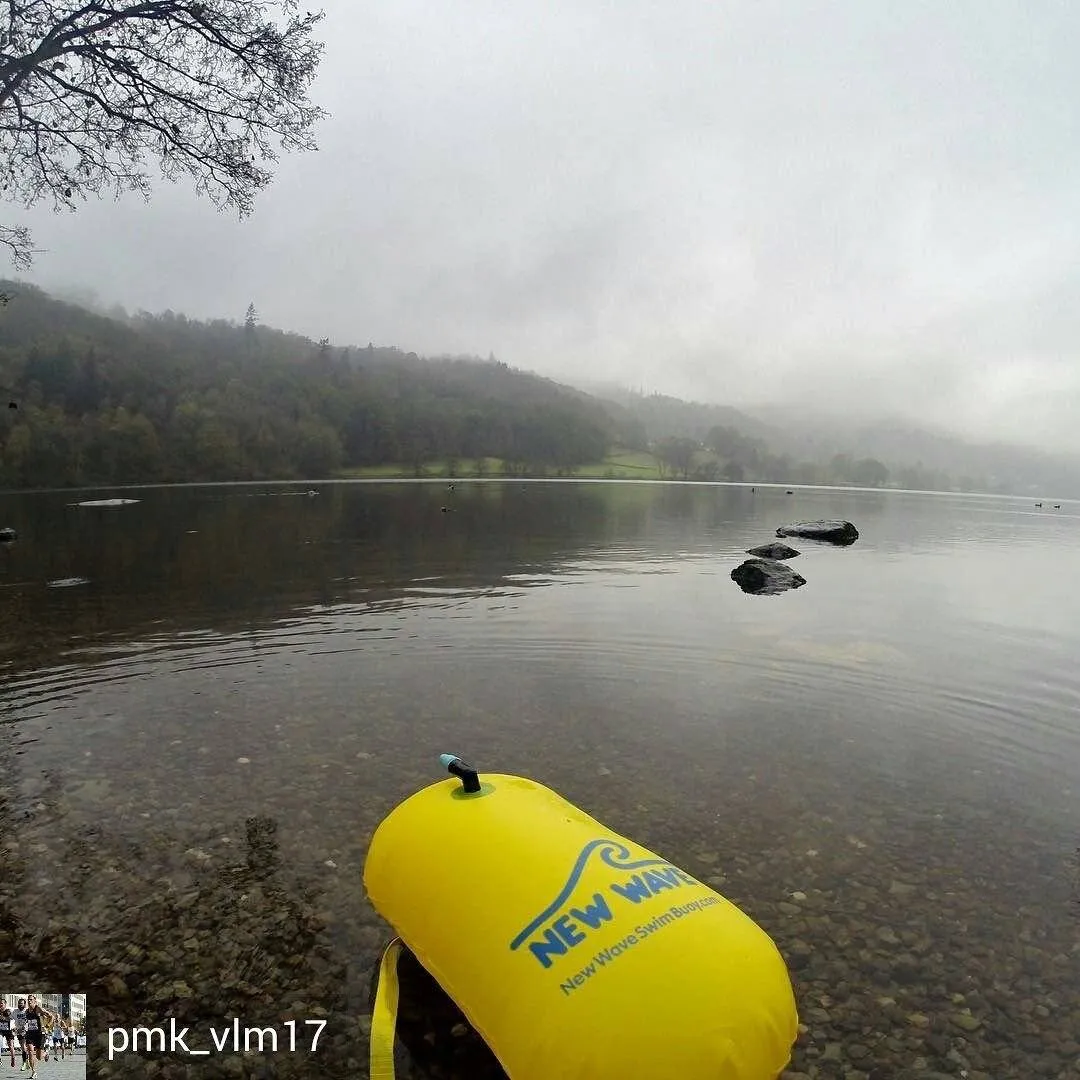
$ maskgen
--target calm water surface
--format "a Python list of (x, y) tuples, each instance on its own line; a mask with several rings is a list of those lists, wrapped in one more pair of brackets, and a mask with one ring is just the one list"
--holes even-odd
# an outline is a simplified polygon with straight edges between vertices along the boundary
[[(289, 486), (255, 485), (0, 495), (0, 521), (20, 534), (0, 557), (0, 976), (89, 990), (101, 1024), (154, 1017), (325, 1015), (330, 1019), (322, 1075), (365, 1076), (363, 1028), (369, 975), (388, 933), (363, 899), (362, 863), (373, 828), (398, 800), (438, 777), (437, 754), (455, 751), (482, 769), (528, 774), (715, 886), (768, 929), (791, 965), (805, 1028), (791, 1069), (821, 1077), (1074, 1077), (1080, 1073), (1080, 889), (1075, 851), (1080, 840), (1080, 506), (1038, 509), (1026, 499), (692, 485), (460, 481), (451, 494), (444, 483), (320, 484), (315, 498)], [(796, 540), (805, 588), (776, 597), (744, 595), (729, 576), (748, 548), (767, 541), (785, 520), (846, 517), (860, 528), (860, 542), (843, 550)], [(241, 1061), (200, 1061), (198, 1075), (311, 1075), (312, 1065)], [(189, 1075), (177, 1061), (126, 1059), (99, 1066), (103, 1075)], [(123, 509), (78, 508), (73, 501), (119, 494), (142, 500)]]

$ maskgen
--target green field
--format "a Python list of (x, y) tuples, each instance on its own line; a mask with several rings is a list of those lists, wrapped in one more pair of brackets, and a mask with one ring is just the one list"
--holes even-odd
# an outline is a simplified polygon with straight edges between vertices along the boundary
[(660, 470), (656, 457), (645, 451), (619, 451), (608, 455), (602, 462), (576, 467), (570, 474), (582, 478), (637, 479), (660, 479)]
[[(425, 462), (419, 474), (413, 466), (392, 463), (341, 470), (336, 476), (346, 479), (440, 478), (444, 479), (478, 477), (502, 478), (506, 475), (502, 459), (485, 457), (481, 466), (474, 460), (458, 460), (451, 464), (444, 460)], [(661, 479), (658, 462), (652, 454), (642, 451), (616, 451), (600, 462), (574, 467), (561, 471), (550, 469), (543, 475), (552, 478), (560, 477), (611, 479)], [(532, 471), (526, 476), (537, 476)]]
[(487, 476), (501, 477), (503, 473), (503, 463), (501, 459), (493, 458), (484, 458), (482, 466), (473, 460), (457, 460), (450, 468), (450, 463), (444, 460), (426, 461), (418, 472), (414, 466), (398, 463), (389, 463), (372, 466), (355, 467), (339, 470), (336, 476), (342, 479), (365, 479), (444, 478)]

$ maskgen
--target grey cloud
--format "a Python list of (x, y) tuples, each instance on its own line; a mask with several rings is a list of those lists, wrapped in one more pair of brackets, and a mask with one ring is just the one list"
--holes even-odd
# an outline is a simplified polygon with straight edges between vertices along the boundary
[(29, 221), (50, 253), (38, 260), (37, 280), (87, 283), (128, 305), (239, 319), (250, 299), (270, 322), (343, 343), (378, 341), (424, 352), (475, 351), (556, 376), (583, 375), (735, 404), (786, 399), (874, 413), (893, 410), (975, 435), (1032, 439), (1080, 450), (1074, 416), (1078, 345), (1079, 77), (1073, 56), (1080, 9), (1051, 3), (886, 3), (882, 0), (574, 3), (335, 2), (328, 5), (328, 53), (315, 95), (333, 114), (320, 131), (320, 154), (282, 159), (275, 184), (244, 223), (222, 216), (182, 187), (161, 186), (149, 207), (132, 199), (87, 206), (73, 217), (34, 212)]

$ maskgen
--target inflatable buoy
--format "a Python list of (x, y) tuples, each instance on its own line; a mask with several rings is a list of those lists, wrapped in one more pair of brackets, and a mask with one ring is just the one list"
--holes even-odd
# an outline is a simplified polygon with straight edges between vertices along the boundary
[(363, 882), (374, 907), (400, 935), (383, 957), (371, 1036), (371, 1077), (393, 1077), (393, 1022), (397, 1004), (396, 961), (402, 942), (463, 1012), (513, 1080), (625, 1080), (626, 1076), (677, 1077), (681, 1080), (775, 1080), (788, 1064), (799, 1021), (786, 964), (769, 936), (729, 901), (672, 863), (610, 830), (544, 786), (519, 776), (478, 773), (459, 759), (445, 754), (442, 762), (455, 776), (421, 790), (396, 807), (377, 828), (366, 859)]

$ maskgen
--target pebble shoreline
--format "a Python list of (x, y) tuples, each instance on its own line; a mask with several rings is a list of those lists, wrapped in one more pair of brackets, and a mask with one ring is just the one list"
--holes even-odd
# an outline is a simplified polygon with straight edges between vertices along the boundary
[[(898, 873), (894, 837), (876, 837), (873, 819), (859, 835), (822, 826), (820, 816), (808, 812), (781, 847), (744, 824), (740, 852), (722, 852), (659, 827), (651, 846), (675, 853), (674, 860), (747, 911), (774, 937), (792, 972), (802, 1025), (786, 1080), (1072, 1079), (1080, 1072), (1080, 919), (1055, 917), (1076, 898), (1041, 896), (1039, 882), (1051, 877), (1067, 883), (1075, 869), (1058, 846), (1028, 842), (1020, 854), (1011, 836), (990, 832), (979, 850), (958, 845), (949, 833), (923, 845), (917, 872)], [(370, 978), (391, 929), (357, 896), (348, 919), (333, 896), (339, 874), (357, 875), (363, 843), (350, 856), (316, 851), (304, 872), (281, 856), (273, 820), (252, 818), (229, 844), (195, 836), (175, 866), (154, 866), (169, 837), (119, 845), (93, 829), (68, 844), (67, 858), (49, 870), (68, 910), (54, 916), (17, 915), (0, 928), (0, 976), (84, 988), (92, 1000), (91, 1074), (102, 1077), (297, 1077), (313, 1075), (311, 1055), (245, 1053), (196, 1059), (128, 1055), (106, 1062), (105, 1029), (153, 1024), (168, 1016), (197, 1033), (238, 1015), (249, 1025), (281, 1028), (285, 1020), (326, 1019), (327, 1027), (316, 1057), (320, 1076), (366, 1077)], [(401, 1056), (400, 1076), (483, 1080), (484, 1049), (451, 1006), (410, 990), (403, 978), (402, 1023), (424, 1068)], [(5, 911), (20, 911), (11, 887), (29, 874), (26, 845), (0, 852), (0, 893)], [(988, 868), (1009, 864), (1012, 882), (994, 881)]]

